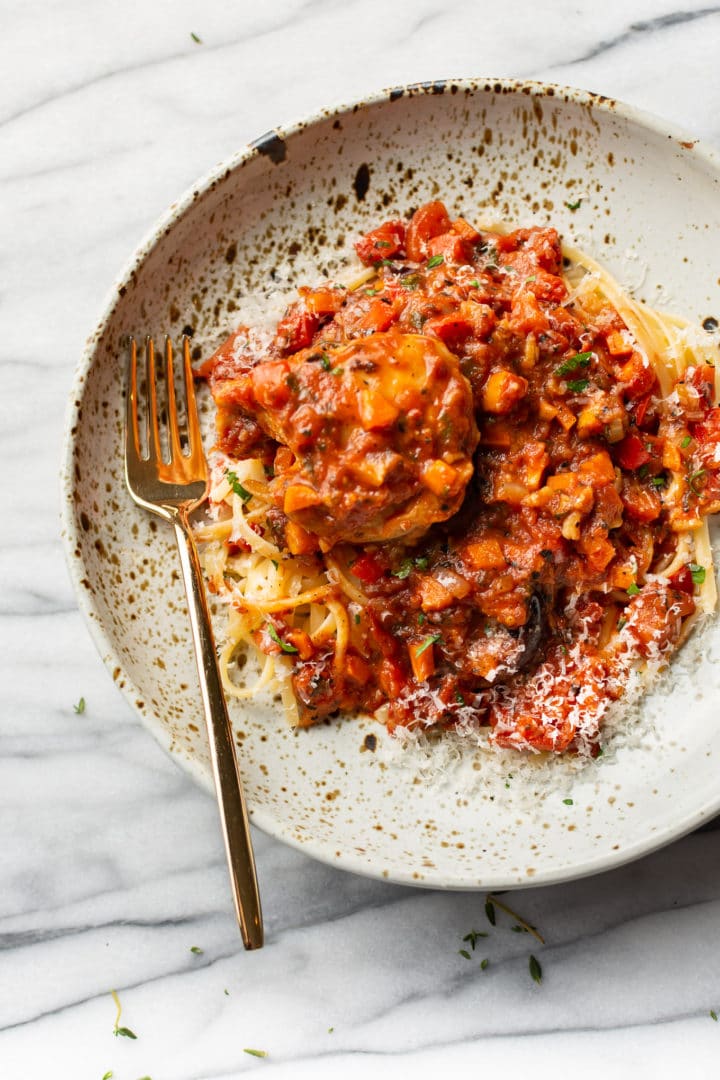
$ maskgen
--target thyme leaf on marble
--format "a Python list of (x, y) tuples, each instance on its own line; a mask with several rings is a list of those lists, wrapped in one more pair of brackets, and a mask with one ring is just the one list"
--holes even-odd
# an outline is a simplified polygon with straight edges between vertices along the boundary
[(542, 969), (540, 964), (534, 955), (530, 955), (529, 962), (529, 972), (534, 981), (539, 984), (542, 980)]
[(472, 930), (462, 938), (463, 942), (469, 942), (473, 951), (475, 951), (477, 940), (480, 938), (486, 938), (489, 936), (487, 932), (480, 932)]
[(489, 962), (489, 958), (485, 958), (481, 961), (480, 966), (481, 970), (486, 970), (488, 966)]
[(73, 707), (75, 714), (84, 714), (86, 707), (85, 697), (80, 697), (79, 701)]
[(485, 904), (485, 913), (487, 918), (491, 925), (496, 926), (496, 917), (494, 905), (490, 899), (491, 898), (487, 898)]
[(109, 1070), (103, 1075), (102, 1080), (112, 1080), (114, 1074), (112, 1070)]
[(191, 32), (190, 35), (193, 41), (197, 44), (202, 44), (202, 40), (195, 32)]
[(711, 1008), (709, 1015), (716, 1023), (718, 1020), (718, 1016), (714, 1009), (713, 1011)]
[(471, 959), (470, 953), (466, 950), (464, 949), (460, 949), (459, 951), (458, 949), (459, 955), (460, 955), (466, 959), (469, 960)]
[(116, 991), (112, 989), (111, 994), (117, 1010), (113, 1031), (114, 1036), (121, 1036), (136, 1040), (137, 1036), (129, 1027), (119, 1026), (119, 1023), (122, 1011), (122, 1007)]
[[(486, 914), (488, 911), (488, 903), (494, 908), (499, 908), (515, 920), (517, 924), (535, 937), (541, 944), (545, 944), (544, 939), (534, 926), (530, 924), (520, 916), (512, 909), (492, 894), (488, 894), (486, 902)], [(490, 918), (491, 923), (495, 926), (495, 918)], [(493, 917), (495, 913), (493, 909)]]
[(196, 945), (190, 946), (190, 952), (196, 955), (203, 955), (204, 950)]
[(260, 1058), (264, 1058), (268, 1057), (268, 1052), (264, 1050), (255, 1049), (251, 1048), (244, 1048), (243, 1051), (244, 1053)]

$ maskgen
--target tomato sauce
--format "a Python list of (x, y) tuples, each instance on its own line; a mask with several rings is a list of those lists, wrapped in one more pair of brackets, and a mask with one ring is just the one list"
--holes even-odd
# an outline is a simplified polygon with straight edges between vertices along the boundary
[(359, 287), (303, 288), (279, 324), (268, 354), (258, 357), (242, 327), (218, 352), (206, 369), (218, 408), (218, 448), (231, 457), (254, 456), (264, 460), (272, 503), (271, 528), (288, 551), (322, 562), (330, 554), (364, 598), (362, 603), (338, 591), (349, 612), (350, 642), (342, 674), (334, 669), (331, 652), (307, 647), (294, 658), (293, 683), (303, 723), (312, 724), (339, 709), (385, 710), (389, 726), (487, 724), (500, 744), (546, 751), (597, 748), (602, 714), (621, 695), (632, 660), (659, 661), (677, 645), (708, 568), (688, 562), (665, 578), (680, 537), (720, 507), (720, 411), (714, 404), (714, 369), (705, 363), (688, 369), (668, 399), (663, 397), (654, 367), (607, 298), (570, 289), (555, 228), (522, 228), (506, 234), (479, 231), (436, 201), (420, 208), (409, 221), (388, 220), (357, 241), (357, 254), (374, 273)]

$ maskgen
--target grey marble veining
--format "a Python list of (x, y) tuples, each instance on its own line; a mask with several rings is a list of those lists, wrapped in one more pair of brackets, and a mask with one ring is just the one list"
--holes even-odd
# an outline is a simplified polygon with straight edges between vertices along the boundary
[[(720, 966), (715, 942), (720, 918), (720, 832), (711, 827), (630, 866), (573, 884), (515, 893), (506, 900), (545, 935), (545, 946), (511, 930), (512, 920), (500, 914), (495, 929), (485, 920), (483, 895), (415, 891), (342, 873), (255, 833), (269, 942), (259, 954), (243, 954), (234, 925), (214, 804), (163, 754), (115, 691), (78, 616), (58, 537), (57, 471), (72, 373), (113, 277), (159, 214), (193, 179), (267, 128), (386, 85), (453, 75), (509, 75), (578, 85), (653, 111), (720, 146), (720, 6), (636, 0), (541, 5), (433, 0), (278, 0), (272, 4), (196, 5), (189, 0), (113, 3), (76, 0), (20, 4), (0, 3), (3, 27), (0, 108), (0, 434), (4, 511), (0, 542), (0, 627), (4, 698), (0, 731), (0, 1079), (98, 1080), (110, 1069), (117, 1080), (226, 1080), (252, 1070), (281, 1079), (493, 1073), (509, 1077), (716, 1077), (720, 1041)], [(136, 1040), (114, 1037), (114, 988)], [(466, 960), (459, 952), (470, 929), (488, 933)], [(543, 983), (536, 986), (527, 969), (531, 952), (542, 963)]]

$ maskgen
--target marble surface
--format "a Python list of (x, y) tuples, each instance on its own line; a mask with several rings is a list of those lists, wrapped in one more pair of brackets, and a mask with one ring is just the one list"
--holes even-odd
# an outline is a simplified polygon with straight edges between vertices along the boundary
[[(58, 465), (72, 372), (115, 273), (159, 214), (197, 176), (269, 127), (397, 82), (479, 74), (530, 77), (584, 87), (653, 111), (720, 146), (720, 7), (641, 0), (492, 5), (482, 0), (275, 0), (267, 4), (199, 4), (189, 0), (52, 0), (46, 3), (2, 0), (0, 127), (0, 345), (4, 390), (0, 403), (4, 520), (0, 545), (0, 619), (3, 707), (0, 725), (0, 1076), (4, 1080), (98, 1080), (110, 1071), (117, 1080), (220, 1080), (267, 1069), (277, 1078), (431, 1075), (442, 1069), (473, 1077), (482, 1069), (514, 1076), (715, 1077), (720, 1046), (720, 973), (716, 944), (720, 905), (720, 831), (711, 826), (633, 865), (573, 884), (515, 893), (504, 899), (545, 935), (544, 945), (511, 930), (513, 920), (502, 915), (494, 929), (486, 921), (483, 895), (415, 891), (334, 871), (256, 832), (267, 932), (266, 949), (244, 955), (234, 925), (214, 804), (164, 755), (117, 694), (77, 612), (58, 535)], [(136, 1039), (114, 1036), (114, 988)], [(465, 959), (462, 938), (472, 929), (490, 932)], [(541, 985), (528, 974), (531, 953), (543, 966)]]

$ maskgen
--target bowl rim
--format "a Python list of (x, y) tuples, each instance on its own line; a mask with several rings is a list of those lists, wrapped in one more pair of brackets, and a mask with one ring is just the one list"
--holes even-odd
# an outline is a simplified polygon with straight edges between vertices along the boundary
[[(93, 363), (98, 341), (102, 338), (133, 277), (161, 239), (189, 212), (194, 204), (241, 165), (262, 155), (272, 158), (281, 145), (314, 125), (397, 100), (446, 93), (522, 95), (530, 99), (554, 99), (611, 114), (675, 143), (703, 161), (720, 175), (720, 152), (704, 140), (649, 111), (585, 89), (539, 80), (487, 76), (469, 77), (465, 76), (394, 85), (349, 101), (342, 100), (267, 131), (210, 168), (173, 201), (148, 229), (108, 288), (93, 330), (86, 340), (74, 372), (65, 411), (60, 480), (61, 493), (60, 520), (65, 561), (80, 612), (108, 673), (118, 669), (123, 673), (123, 686), (114, 681), (137, 717), (172, 760), (209, 793), (215, 795), (212, 779), (196, 758), (172, 753), (173, 736), (137, 703), (139, 687), (130, 679), (106, 632), (92, 592), (82, 584), (83, 561), (75, 552), (80, 549), (80, 535), (74, 508), (73, 458), (84, 384)], [(617, 853), (603, 852), (568, 867), (538, 869), (532, 878), (491, 885), (495, 889), (523, 889), (575, 880), (619, 867), (664, 847), (689, 833), (720, 812), (720, 790), (716, 800), (687, 814), (672, 827), (649, 840), (641, 834), (635, 842)], [(335, 858), (322, 841), (299, 839), (263, 807), (248, 807), (252, 823), (273, 837), (326, 864), (371, 878), (415, 887), (478, 892), (490, 886), (445, 874), (438, 880), (422, 881), (405, 872), (385, 871), (365, 865), (359, 856), (347, 852)]]

